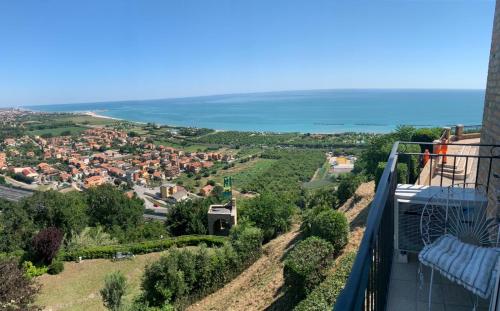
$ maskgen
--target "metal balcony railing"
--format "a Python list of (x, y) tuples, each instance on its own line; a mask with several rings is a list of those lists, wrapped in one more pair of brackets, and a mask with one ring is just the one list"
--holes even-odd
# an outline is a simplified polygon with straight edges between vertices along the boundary
[[(367, 218), (366, 229), (353, 266), (345, 287), (339, 296), (333, 310), (349, 311), (368, 310), (385, 310), (387, 300), (394, 249), (393, 239), (394, 235), (394, 194), (398, 182), (422, 184), (422, 180), (428, 170), (429, 177), (425, 184), (439, 186), (445, 186), (445, 181), (451, 185), (455, 183), (458, 170), (456, 165), (459, 158), (463, 161), (465, 178), (467, 182), (473, 181), (472, 185), (476, 187), (483, 182), (488, 189), (491, 178), (496, 178), (497, 172), (492, 172), (492, 167), (496, 167), (493, 161), (500, 161), (500, 146), (475, 144), (466, 146), (472, 146), (483, 149), (477, 154), (454, 154), (415, 152), (407, 152), (411, 145), (433, 148), (437, 145), (441, 147), (448, 144), (436, 144), (425, 142), (396, 142), (393, 146), (386, 165), (381, 177)], [(398, 175), (397, 162), (407, 164), (408, 173), (404, 180)], [(465, 168), (472, 168), (476, 173), (468, 178)], [(486, 168), (486, 176), (477, 174), (480, 167)], [(472, 161), (476, 161), (474, 167), (469, 166)], [(456, 147), (465, 144), (452, 144)], [(460, 184), (465, 183), (461, 179)], [(447, 157), (445, 162), (443, 157)]]

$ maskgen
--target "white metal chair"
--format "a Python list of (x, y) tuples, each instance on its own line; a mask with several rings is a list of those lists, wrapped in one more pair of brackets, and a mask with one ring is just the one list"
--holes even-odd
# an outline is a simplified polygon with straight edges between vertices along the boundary
[[(473, 311), (477, 306), (478, 297), (489, 298), (498, 281), (500, 274), (499, 246), (500, 228), (496, 210), (489, 211), (486, 193), (482, 187), (472, 188), (470, 184), (459, 184), (450, 187), (444, 188), (427, 202), (422, 211), (420, 227), (424, 247), (419, 254), (420, 263), (431, 268), (428, 302), (430, 311), (432, 298), (432, 288), (435, 270), (448, 279), (463, 286), (476, 295)], [(421, 268), (419, 272), (422, 280)]]

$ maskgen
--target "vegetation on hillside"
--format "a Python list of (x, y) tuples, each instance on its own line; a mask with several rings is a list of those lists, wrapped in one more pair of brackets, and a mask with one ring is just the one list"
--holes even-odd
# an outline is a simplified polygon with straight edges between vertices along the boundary
[(260, 230), (249, 226), (237, 227), (231, 229), (230, 242), (222, 247), (209, 252), (206, 248), (202, 247), (195, 251), (185, 250), (173, 250), (146, 268), (142, 284), (142, 294), (136, 303), (150, 307), (162, 307), (166, 304), (171, 304), (178, 307), (182, 307), (191, 302), (218, 289), (237, 275), (245, 268), (260, 256), (261, 251), (262, 235)]

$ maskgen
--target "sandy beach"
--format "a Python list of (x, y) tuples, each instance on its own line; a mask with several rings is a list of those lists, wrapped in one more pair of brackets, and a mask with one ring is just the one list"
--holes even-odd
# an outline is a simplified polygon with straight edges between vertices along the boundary
[(83, 113), (83, 114), (89, 116), (98, 118), (109, 119), (113, 120), (122, 121), (122, 119), (111, 117), (103, 115), (101, 115), (91, 111), (88, 111)]

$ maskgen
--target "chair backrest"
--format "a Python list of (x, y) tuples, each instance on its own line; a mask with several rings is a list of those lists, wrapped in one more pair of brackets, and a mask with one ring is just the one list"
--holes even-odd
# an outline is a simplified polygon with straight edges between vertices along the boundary
[(420, 229), (424, 245), (428, 245), (441, 236), (446, 234), (450, 234), (460, 239), (462, 242), (484, 247), (498, 247), (499, 229), (500, 229), (498, 220), (496, 216), (496, 211), (489, 211), (487, 197), (483, 187), (472, 187), (468, 184), (458, 184), (447, 188), (443, 188), (429, 199), (422, 211)]

